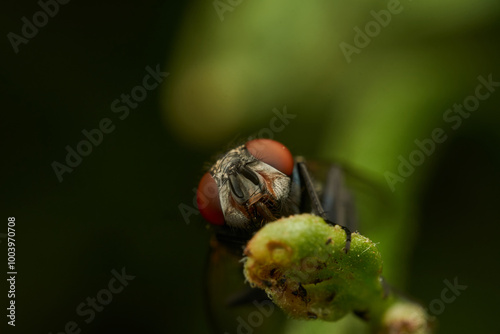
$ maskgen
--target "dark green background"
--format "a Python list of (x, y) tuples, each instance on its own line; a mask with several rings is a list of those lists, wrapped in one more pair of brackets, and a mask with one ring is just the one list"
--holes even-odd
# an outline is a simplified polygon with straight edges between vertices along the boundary
[[(220, 23), (210, 1), (175, 3), (160, 1), (94, 3), (71, 1), (15, 55), (6, 36), (1, 44), (0, 84), (2, 166), (0, 180), (3, 233), (9, 216), (16, 216), (17, 244), (17, 328), (7, 328), (4, 315), (1, 332), (36, 333), (59, 333), (68, 321), (76, 320), (84, 333), (207, 333), (202, 292), (208, 235), (203, 222), (195, 217), (186, 225), (177, 206), (182, 203), (190, 205), (205, 162), (236, 136), (245, 137), (268, 125), (270, 116), (257, 113), (285, 105), (298, 117), (277, 137), (298, 154), (323, 158), (337, 157), (349, 163), (349, 152), (332, 152), (339, 147), (370, 145), (375, 153), (381, 145), (397, 155), (376, 155), (395, 171), (398, 153), (406, 156), (414, 149), (413, 138), (426, 138), (435, 127), (444, 127), (441, 114), (454, 103), (460, 103), (477, 85), (476, 76), (491, 74), (499, 82), (500, 8), (483, 17), (475, 11), (465, 14), (456, 12), (452, 1), (444, 11), (404, 17), (403, 11), (394, 23), (348, 64), (344, 61), (331, 65), (344, 76), (331, 84), (323, 82), (300, 95), (300, 81), (309, 75), (292, 60), (276, 59), (257, 71), (272, 73), (278, 62), (286, 73), (300, 73), (295, 80), (280, 76), (279, 97), (271, 104), (262, 104), (255, 93), (244, 122), (205, 145), (182, 136), (183, 126), (164, 120), (170, 110), (161, 107), (162, 91), (174, 86), (182, 72), (176, 67), (183, 52), (204, 59), (204, 51), (182, 46), (191, 40), (207, 43), (211, 25), (230, 24), (246, 11), (249, 2), (243, 2)], [(448, 131), (448, 140), (390, 197), (401, 211), (397, 217), (407, 217), (417, 223), (406, 228), (403, 220), (398, 228), (370, 224), (365, 233), (377, 243), (385, 235), (401, 229), (405, 239), (388, 246), (380, 245), (383, 256), (402, 251), (406, 256), (391, 262), (395, 284), (426, 305), (440, 296), (445, 280), (457, 279), (469, 288), (438, 317), (443, 333), (500, 333), (497, 317), (500, 281), (498, 235), (500, 187), (499, 119), (500, 92), (496, 92), (456, 131)], [(65, 145), (75, 146), (83, 138), (81, 130), (95, 128), (103, 117), (110, 117), (117, 128), (59, 184), (50, 163), (65, 160)], [(142, 82), (145, 66), (157, 66), (170, 73), (161, 88), (154, 91), (122, 122), (109, 108), (112, 101)], [(108, 285), (112, 269), (123, 268), (136, 278), (88, 325), (76, 313), (76, 306)], [(397, 118), (388, 114), (375, 115), (373, 124), (345, 103), (361, 101), (368, 93), (377, 95), (377, 89), (386, 96), (378, 107), (383, 111), (396, 99), (410, 106)], [(11, 31), (19, 33), (22, 18), (40, 10), (35, 1), (5, 3), (0, 15), (1, 37)], [(344, 39), (352, 42), (352, 27), (368, 21), (370, 9), (384, 8), (386, 1), (338, 6), (352, 21), (348, 21)], [(433, 86), (431, 95), (426, 93), (427, 85), (405, 86), (420, 69), (392, 59), (417, 58), (425, 73), (437, 73), (422, 80)], [(195, 12), (208, 13), (208, 23), (200, 22), (198, 33), (183, 33), (185, 16)], [(375, 181), (386, 187), (383, 171), (360, 164), (359, 159), (353, 164), (370, 171)], [(473, 24), (445, 25), (457, 15), (478, 16)], [(282, 43), (270, 33), (271, 38), (260, 44), (257, 37), (249, 49), (266, 49), (268, 43)], [(0, 239), (1, 259), (7, 263), (5, 240)], [(3, 282), (0, 294), (5, 311), (7, 285)], [(401, 139), (391, 143), (386, 138), (389, 133), (401, 133)], [(236, 34), (226, 45), (247, 41)], [(341, 59), (338, 42), (332, 38), (332, 47)], [(224, 52), (223, 44), (218, 44), (215, 54)], [(275, 21), (285, 33), (286, 22)], [(327, 16), (335, 3), (324, 7)], [(330, 31), (324, 31), (324, 40), (330, 39)], [(386, 86), (398, 74), (398, 82)], [(404, 251), (392, 245), (405, 244)], [(366, 68), (384, 70), (379, 74)], [(310, 92), (322, 91), (320, 98)], [(262, 14), (272, 15), (263, 6)], [(272, 87), (266, 93), (273, 98)]]

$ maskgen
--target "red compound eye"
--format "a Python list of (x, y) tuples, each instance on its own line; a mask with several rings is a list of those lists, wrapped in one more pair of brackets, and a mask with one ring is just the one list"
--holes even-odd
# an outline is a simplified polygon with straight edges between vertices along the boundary
[(208, 171), (202, 178), (199, 184), (197, 192), (197, 202), (198, 208), (204, 218), (212, 224), (217, 225), (223, 225), (225, 221), (221, 206), (219, 197), (219, 193), (217, 185), (214, 179)]
[(290, 176), (292, 174), (294, 166), (293, 156), (286, 146), (276, 141), (269, 139), (255, 139), (246, 143), (246, 147), (250, 153), (258, 159), (277, 169), (283, 173)]

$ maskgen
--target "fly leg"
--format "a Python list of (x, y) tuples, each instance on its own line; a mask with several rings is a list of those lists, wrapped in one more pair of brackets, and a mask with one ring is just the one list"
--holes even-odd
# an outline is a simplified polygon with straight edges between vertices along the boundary
[[(351, 231), (345, 224), (346, 219), (344, 214), (339, 214), (345, 210), (338, 210), (330, 211), (329, 214), (325, 211), (316, 191), (307, 167), (302, 161), (297, 163), (301, 180), (306, 188), (307, 194), (310, 200), (313, 213), (319, 216), (332, 226), (338, 225), (346, 232), (346, 244), (344, 250), (347, 254), (350, 248), (351, 238)], [(327, 186), (331, 187), (330, 183), (336, 182), (332, 190), (334, 205), (335, 208), (339, 207), (343, 204), (339, 199), (342, 192), (343, 186), (341, 182), (337, 179), (333, 178), (331, 181), (327, 181)], [(340, 180), (342, 179), (342, 174), (339, 174)], [(339, 206), (334, 202), (340, 202)], [(335, 190), (339, 188), (339, 192)], [(328, 178), (330, 180), (330, 174)]]
[(344, 176), (341, 167), (337, 165), (332, 165), (329, 170), (323, 191), (322, 201), (323, 207), (330, 220), (338, 224), (346, 227), (351, 231), (357, 231), (357, 225), (356, 212), (353, 198), (349, 190), (344, 186)]

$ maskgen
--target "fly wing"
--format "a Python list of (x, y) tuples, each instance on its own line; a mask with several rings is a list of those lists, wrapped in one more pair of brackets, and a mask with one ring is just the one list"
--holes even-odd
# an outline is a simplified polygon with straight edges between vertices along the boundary
[[(379, 217), (392, 213), (391, 196), (386, 187), (376, 182), (375, 179), (365, 172), (361, 172), (349, 166), (327, 162), (311, 160), (307, 160), (306, 164), (310, 174), (324, 210), (328, 216), (329, 220), (346, 227), (353, 232), (358, 229), (358, 214), (361, 221), (365, 222), (362, 217), (366, 217), (365, 213), (369, 212), (370, 217), (373, 213)], [(310, 212), (311, 209), (306, 196), (302, 194), (301, 212)]]

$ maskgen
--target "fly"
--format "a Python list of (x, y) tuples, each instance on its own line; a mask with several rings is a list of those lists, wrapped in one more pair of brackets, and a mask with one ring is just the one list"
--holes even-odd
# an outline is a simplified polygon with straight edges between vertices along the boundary
[(257, 230), (269, 222), (298, 213), (311, 212), (321, 217), (330, 225), (339, 225), (346, 231), (346, 244), (345, 251), (349, 251), (351, 236), (351, 229), (354, 224), (351, 195), (344, 186), (341, 168), (335, 165), (330, 166), (324, 185), (315, 185), (310, 171), (311, 165), (300, 157), (294, 158), (288, 149), (282, 143), (269, 139), (255, 139), (228, 152), (218, 160), (202, 178), (198, 187), (197, 202), (201, 213), (205, 219), (215, 226), (217, 240), (226, 246), (237, 248), (245, 244)]

